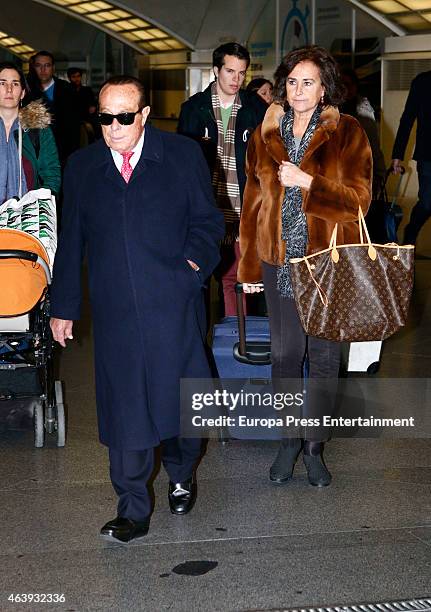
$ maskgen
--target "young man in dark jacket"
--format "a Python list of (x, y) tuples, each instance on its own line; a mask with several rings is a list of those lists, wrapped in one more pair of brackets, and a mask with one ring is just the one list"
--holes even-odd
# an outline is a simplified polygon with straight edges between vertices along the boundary
[(216, 80), (203, 91), (194, 95), (182, 105), (178, 125), (178, 132), (194, 139), (200, 144), (210, 169), (216, 201), (225, 216), (226, 232), (222, 247), (219, 274), (222, 282), (225, 311), (226, 316), (236, 315), (235, 285), (239, 252), (238, 233), (242, 198), (246, 180), (245, 171), (245, 161), (248, 140), (256, 127), (263, 119), (267, 106), (255, 96), (251, 96), (241, 88), (250, 62), (250, 56), (246, 48), (236, 43), (228, 43), (220, 46), (213, 53), (213, 69)]

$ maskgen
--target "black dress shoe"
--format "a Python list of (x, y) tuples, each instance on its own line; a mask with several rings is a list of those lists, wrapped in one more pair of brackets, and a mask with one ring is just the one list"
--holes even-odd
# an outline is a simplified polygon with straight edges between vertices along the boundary
[(191, 478), (183, 482), (177, 483), (169, 482), (168, 496), (170, 509), (173, 514), (180, 515), (187, 514), (192, 508), (196, 500), (197, 492), (197, 487), (195, 482)]
[(132, 540), (143, 537), (148, 533), (149, 527), (149, 519), (138, 522), (127, 518), (117, 517), (116, 518), (106, 523), (101, 529), (100, 533), (103, 538), (113, 541), (118, 541), (126, 543)]

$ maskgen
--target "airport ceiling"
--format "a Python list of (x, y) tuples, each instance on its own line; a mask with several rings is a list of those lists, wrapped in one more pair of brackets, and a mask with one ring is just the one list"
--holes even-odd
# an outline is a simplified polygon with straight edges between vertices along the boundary
[(384, 18), (401, 27), (407, 33), (423, 33), (431, 30), (431, 0), (364, 0), (355, 4), (362, 5), (364, 9), (369, 9), (376, 12)]
[[(106, 32), (144, 54), (151, 54), (189, 49), (206, 49), (214, 46), (214, 32), (221, 23), (225, 39), (247, 40), (250, 32), (266, 5), (274, 0), (183, 0), (124, 0), (16, 0), (6, 6), (15, 6), (18, 12), (20, 3), (36, 5), (42, 5), (61, 14), (70, 16)], [(397, 35), (431, 32), (431, 0), (345, 0), (353, 6), (369, 14)], [(28, 36), (7, 24), (7, 18), (0, 17), (0, 44), (24, 59), (33, 53), (33, 46)], [(40, 46), (35, 39), (34, 46)], [(226, 15), (229, 22), (226, 26)]]

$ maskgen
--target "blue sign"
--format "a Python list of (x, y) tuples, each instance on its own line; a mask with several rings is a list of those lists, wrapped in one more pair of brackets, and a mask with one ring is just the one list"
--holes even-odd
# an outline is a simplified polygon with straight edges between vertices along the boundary
[(287, 15), (283, 26), (280, 44), (281, 57), (293, 49), (309, 44), (308, 19), (310, 15), (310, 10), (307, 4), (302, 12), (298, 6), (297, 7), (299, 0), (292, 0), (293, 6)]

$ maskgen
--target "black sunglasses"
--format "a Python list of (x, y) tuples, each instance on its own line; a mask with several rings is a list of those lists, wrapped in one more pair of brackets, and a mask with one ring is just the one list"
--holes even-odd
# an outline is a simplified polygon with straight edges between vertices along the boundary
[(134, 112), (125, 112), (114, 115), (109, 113), (98, 113), (98, 119), (101, 125), (107, 126), (112, 124), (113, 120), (116, 119), (122, 125), (129, 125), (133, 124), (136, 115), (142, 111), (142, 108), (141, 108)]

